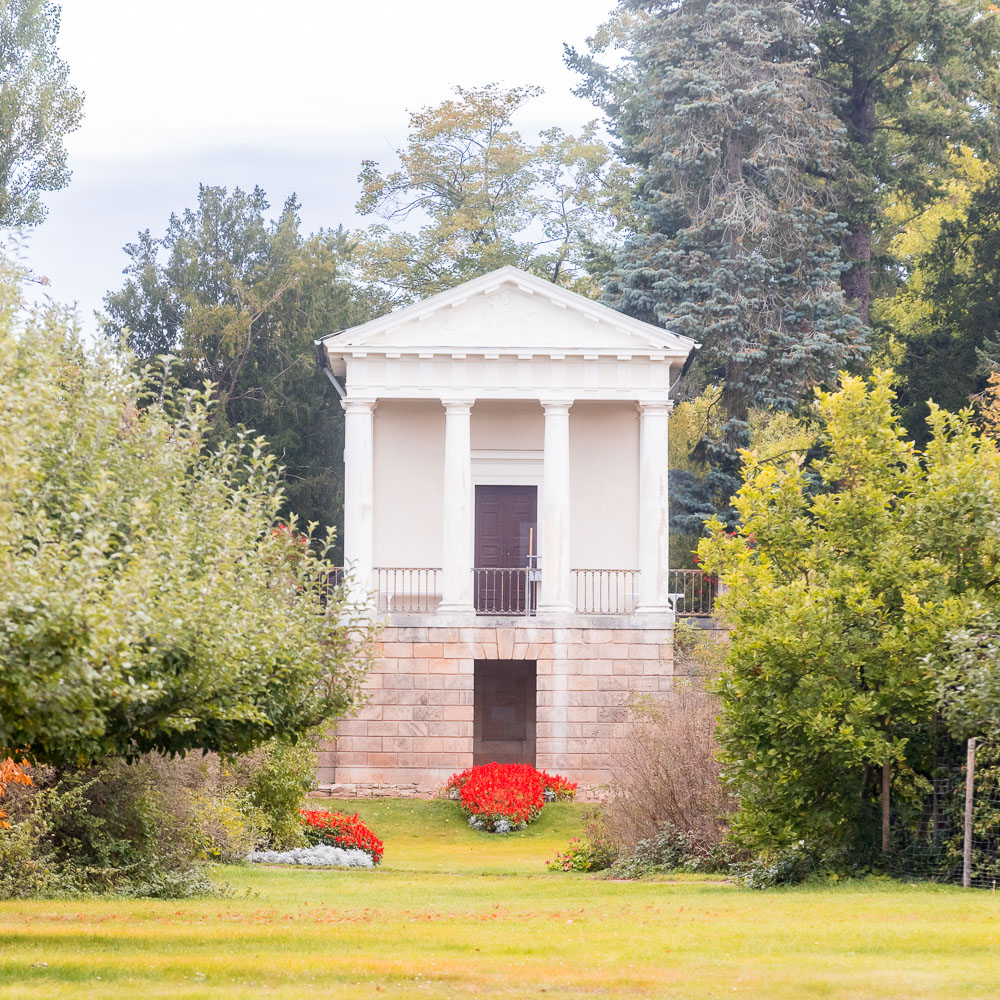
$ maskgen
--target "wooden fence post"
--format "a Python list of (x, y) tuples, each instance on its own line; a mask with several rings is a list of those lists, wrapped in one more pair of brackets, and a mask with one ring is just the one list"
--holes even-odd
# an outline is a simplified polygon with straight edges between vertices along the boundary
[(968, 740), (967, 749), (967, 763), (965, 797), (963, 848), (963, 864), (962, 885), (967, 888), (971, 886), (972, 848), (973, 821), (974, 785), (976, 738), (972, 737)]

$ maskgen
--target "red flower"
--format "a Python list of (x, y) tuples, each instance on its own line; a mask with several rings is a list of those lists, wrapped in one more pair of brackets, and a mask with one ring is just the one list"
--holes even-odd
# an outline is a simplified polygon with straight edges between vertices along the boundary
[(553, 798), (571, 798), (575, 793), (577, 785), (559, 776), (551, 776), (527, 764), (505, 764), (492, 763), (468, 769), (451, 776), (444, 789), (449, 792), (456, 791), (464, 812), (477, 818), (487, 830), (493, 831), (502, 819), (512, 827), (531, 822), (539, 815), (546, 799), (546, 792), (550, 792)]
[(361, 850), (369, 854), (376, 865), (381, 861), (384, 851), (383, 842), (372, 833), (359, 819), (356, 812), (352, 817), (339, 812), (300, 810), (300, 817), (306, 837), (312, 845), (322, 843), (342, 848)]

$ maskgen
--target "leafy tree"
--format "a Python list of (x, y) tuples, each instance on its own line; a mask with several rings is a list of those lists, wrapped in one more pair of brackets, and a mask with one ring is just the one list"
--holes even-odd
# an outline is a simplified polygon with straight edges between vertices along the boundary
[(68, 65), (57, 56), (56, 42), (60, 18), (60, 7), (49, 0), (0, 0), (0, 225), (7, 227), (29, 226), (41, 222), (46, 212), (39, 193), (64, 188), (70, 176), (66, 163), (65, 136), (79, 127), (82, 115), (82, 96), (68, 81)]
[(836, 98), (833, 107), (846, 128), (847, 156), (853, 169), (841, 187), (841, 217), (848, 223), (844, 253), (853, 266), (843, 274), (843, 288), (866, 323), (872, 296), (872, 274), (880, 264), (871, 254), (881, 227), (880, 201), (885, 191), (900, 191), (912, 199), (927, 200), (937, 194), (941, 167), (957, 143), (967, 142), (987, 154), (995, 141), (996, 73), (1000, 60), (1000, 20), (992, 2), (943, 3), (938, 0), (794, 0), (802, 16), (813, 28), (817, 52), (810, 71), (831, 88)]
[[(739, 449), (749, 444), (749, 416), (752, 409), (796, 410), (813, 386), (824, 384), (835, 370), (859, 356), (860, 324), (847, 312), (839, 289), (841, 232), (830, 193), (844, 138), (825, 87), (809, 76), (813, 38), (792, 4), (778, 0), (749, 4), (726, 0), (622, 0), (618, 32), (595, 41), (592, 55), (569, 52), (569, 62), (586, 75), (580, 92), (594, 99), (608, 114), (623, 157), (639, 170), (634, 203), (641, 222), (620, 252), (606, 295), (621, 310), (702, 342), (688, 385), (718, 384), (721, 431), (702, 437), (697, 457), (708, 462), (705, 477), (675, 477), (675, 528), (691, 531), (716, 510), (725, 509), (738, 483)], [(610, 69), (598, 60), (610, 38), (625, 44), (627, 58), (619, 69)]]
[[(456, 88), (457, 97), (409, 115), (411, 130), (406, 147), (397, 151), (400, 167), (385, 174), (375, 161), (364, 160), (359, 178), (364, 190), (357, 206), (359, 213), (380, 215), (384, 220), (361, 235), (361, 273), (402, 301), (414, 301), (506, 264), (521, 267), (556, 282), (588, 291), (587, 272), (597, 265), (617, 213), (623, 212), (626, 172), (597, 135), (596, 123), (587, 125), (578, 137), (553, 128), (542, 133), (537, 144), (526, 141), (513, 124), (514, 115), (542, 88), (518, 87), (505, 90), (493, 84), (480, 88)], [(390, 224), (404, 222), (413, 215), (422, 222), (416, 231), (390, 228)]]
[(286, 513), (295, 512), (302, 521), (336, 525), (342, 508), (342, 450), (343, 416), (337, 397), (315, 363), (315, 339), (372, 318), (382, 304), (362, 296), (348, 278), (351, 245), (342, 231), (321, 231), (306, 238), (300, 233), (297, 202), (290, 197), (277, 221), (267, 222), (268, 202), (263, 192), (200, 186), (197, 208), (171, 217), (164, 237), (154, 238), (148, 230), (124, 248), (130, 259), (124, 286), (104, 299), (110, 319), (105, 332), (116, 343), (123, 339), (142, 364), (162, 354), (178, 355), (182, 382), (194, 386), (210, 379), (220, 406), (215, 408), (215, 435), (224, 437), (233, 426), (248, 426), (263, 434), (285, 469)]
[[(678, 568), (697, 566), (696, 552), (699, 539), (704, 535), (704, 523), (686, 512), (693, 504), (677, 504), (676, 493), (701, 489), (710, 470), (706, 462), (696, 457), (699, 443), (705, 436), (718, 437), (723, 421), (719, 405), (721, 393), (718, 386), (709, 385), (698, 396), (676, 403), (670, 418), (669, 458), (671, 486), (671, 499), (670, 566)], [(813, 434), (800, 418), (786, 412), (756, 409), (749, 412), (748, 423), (750, 447), (766, 456), (784, 456), (793, 452), (807, 453), (812, 445)]]
[(995, 738), (1000, 735), (1000, 621), (995, 613), (985, 613), (968, 626), (957, 630), (947, 637), (941, 662), (939, 681), (943, 716), (951, 731), (961, 738), (978, 737)]
[(921, 440), (921, 424), (927, 411), (926, 399), (933, 398), (942, 405), (955, 409), (968, 405), (971, 397), (985, 390), (988, 369), (1000, 364), (1000, 340), (997, 321), (1000, 314), (1000, 178), (992, 170), (982, 184), (969, 192), (964, 211), (941, 222), (936, 236), (918, 262), (914, 272), (920, 284), (909, 297), (916, 300), (915, 314), (920, 317), (900, 338), (902, 354), (896, 365), (901, 384), (900, 395), (906, 423)]
[(887, 366), (896, 368), (906, 351), (908, 341), (925, 333), (935, 304), (931, 296), (931, 273), (925, 265), (943, 226), (967, 218), (973, 194), (983, 187), (996, 170), (990, 162), (979, 157), (967, 146), (953, 152), (947, 165), (941, 172), (936, 197), (929, 202), (897, 192), (887, 200), (883, 212), (883, 225), (891, 236), (880, 248), (890, 258), (895, 271), (897, 287), (891, 296), (882, 297), (873, 304), (872, 322), (888, 334), (890, 343), (883, 349)]
[(0, 538), (0, 562), (6, 581), (0, 592), (0, 749), (25, 748), (38, 762), (70, 766), (151, 751), (174, 754), (194, 749), (240, 752), (271, 737), (289, 739), (353, 706), (371, 653), (372, 625), (326, 585), (331, 573), (326, 544), (315, 547), (277, 517), (284, 501), (280, 474), (261, 437), (210, 443), (210, 392), (176, 387), (161, 369), (139, 374), (84, 346), (65, 317), (56, 311), (19, 318), (20, 296), (9, 275), (0, 288)]
[(802, 840), (816, 850), (843, 848), (861, 854), (877, 846), (880, 812), (883, 850), (887, 847), (889, 801), (919, 802), (928, 790), (937, 752), (948, 749), (947, 736), (937, 724), (938, 682), (935, 659), (945, 636), (974, 620), (990, 604), (1000, 568), (1000, 540), (995, 508), (1000, 490), (1000, 451), (990, 439), (978, 439), (968, 411), (956, 416), (931, 406), (931, 438), (923, 453), (906, 440), (894, 411), (889, 375), (881, 372), (868, 384), (858, 378), (845, 378), (839, 391), (818, 395), (825, 457), (808, 468), (799, 456), (772, 463), (751, 452), (746, 456), (745, 481), (735, 501), (741, 522), (731, 535), (717, 518), (699, 549), (704, 563), (726, 586), (716, 605), (733, 628), (725, 670), (718, 685), (723, 705), (718, 733), (726, 778), (740, 803), (733, 829), (755, 851), (786, 847)]

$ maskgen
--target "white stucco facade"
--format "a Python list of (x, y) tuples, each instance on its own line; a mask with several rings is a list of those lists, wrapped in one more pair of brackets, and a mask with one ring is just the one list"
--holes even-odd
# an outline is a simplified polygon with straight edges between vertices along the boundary
[[(484, 696), (473, 680), (490, 660), (514, 664), (514, 645), (536, 666), (536, 704), (529, 707), (532, 752), (542, 765), (582, 770), (598, 781), (598, 754), (568, 749), (583, 718), (620, 702), (623, 677), (649, 678), (649, 649), (662, 645), (673, 624), (669, 575), (667, 452), (671, 387), (695, 343), (638, 321), (516, 269), (505, 268), (362, 326), (327, 337), (319, 345), (345, 408), (345, 563), (356, 591), (385, 616), (388, 654), (380, 665), (378, 717), (349, 722), (328, 762), (329, 778), (341, 784), (428, 784), (471, 762), (473, 729), (489, 746), (488, 726), (475, 714)], [(609, 684), (579, 686), (574, 671), (587, 677), (587, 637), (599, 631), (620, 655), (604, 657)], [(416, 690), (407, 678), (424, 677), (425, 692), (450, 692), (410, 705), (386, 692)], [(417, 651), (393, 630), (422, 631)], [(427, 679), (432, 661), (441, 669), (440, 689)], [(414, 709), (434, 709), (435, 719), (414, 719)], [(491, 675), (483, 685), (504, 683)]]

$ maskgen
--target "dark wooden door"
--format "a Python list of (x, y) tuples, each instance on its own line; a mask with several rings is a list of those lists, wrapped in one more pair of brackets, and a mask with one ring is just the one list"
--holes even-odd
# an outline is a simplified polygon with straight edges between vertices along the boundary
[(481, 612), (503, 614), (524, 612), (529, 596), (527, 573), (531, 556), (537, 554), (537, 486), (498, 486), (482, 485), (475, 488), (475, 553), (477, 610)]

